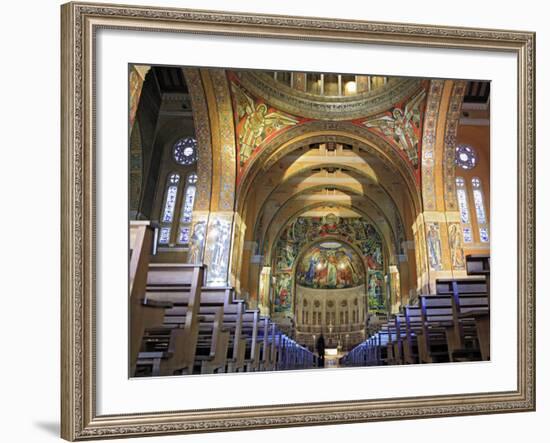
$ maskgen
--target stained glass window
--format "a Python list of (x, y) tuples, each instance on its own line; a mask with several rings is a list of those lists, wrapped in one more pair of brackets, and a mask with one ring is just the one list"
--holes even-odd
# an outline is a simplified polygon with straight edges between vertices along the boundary
[(168, 177), (168, 186), (166, 190), (165, 202), (164, 207), (162, 218), (162, 223), (171, 223), (173, 220), (178, 190), (178, 185), (180, 178), (179, 174), (173, 173)]
[(194, 164), (197, 160), (197, 142), (194, 138), (190, 137), (186, 137), (181, 139), (176, 142), (173, 148), (172, 154), (175, 162), (181, 165), (189, 165)]
[(487, 228), (483, 227), (481, 227), (480, 230), (480, 240), (483, 242), (489, 242), (489, 236)]
[(463, 230), (463, 234), (464, 242), (469, 243), (471, 243), (473, 240), (472, 231), (470, 227), (464, 227)]
[(484, 204), (483, 190), (482, 189), (481, 180), (477, 177), (473, 177), (471, 183), (472, 181), (472, 187), (473, 197), (477, 221), (478, 222), (480, 237), (481, 242), (489, 242), (489, 237), (488, 226)]
[(158, 242), (161, 244), (168, 244), (170, 240), (170, 233), (171, 229), (168, 227), (163, 227), (160, 229), (160, 233)]
[(455, 152), (455, 164), (460, 167), (467, 170), (471, 169), (475, 167), (477, 163), (477, 155), (473, 147), (466, 145), (461, 144), (456, 147)]
[(468, 198), (466, 190), (466, 185), (465, 181), (463, 177), (456, 177), (456, 183), (457, 197), (463, 233), (464, 243), (470, 243), (473, 241), (471, 228), (470, 221), (470, 215), (468, 202)]
[(191, 228), (187, 226), (185, 227), (181, 227), (180, 229), (178, 241), (180, 243), (189, 243), (190, 229)]
[(196, 194), (196, 184), (198, 180), (197, 174), (193, 172), (188, 175), (186, 180), (187, 184), (181, 209), (180, 228), (178, 240), (179, 243), (185, 244), (189, 243), (190, 232), (193, 213), (194, 202)]
[(178, 193), (180, 178), (180, 174), (173, 172), (168, 175), (166, 182), (164, 205), (162, 209), (162, 213), (160, 219), (161, 223), (158, 240), (158, 244), (170, 244), (171, 229), (171, 225), (174, 219), (176, 208)]
[(183, 206), (181, 222), (183, 223), (187, 223), (191, 222), (193, 209), (194, 200), (196, 192), (196, 187), (193, 185), (189, 185), (186, 190), (184, 204)]

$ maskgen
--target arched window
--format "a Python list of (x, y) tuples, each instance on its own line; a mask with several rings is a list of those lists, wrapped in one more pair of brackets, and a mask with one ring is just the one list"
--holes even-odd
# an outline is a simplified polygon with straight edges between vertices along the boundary
[(463, 238), (465, 243), (471, 243), (473, 240), (469, 209), (467, 192), (466, 191), (466, 185), (465, 181), (463, 177), (456, 177), (456, 183), (457, 197), (459, 208), (461, 223), (463, 231)]
[(168, 176), (165, 188), (165, 195), (159, 237), (159, 244), (170, 244), (171, 226), (174, 219), (174, 214), (177, 200), (178, 190), (180, 179), (180, 175), (176, 173), (172, 173)]
[(481, 242), (489, 242), (489, 234), (488, 223), (485, 210), (483, 192), (482, 188), (481, 181), (478, 177), (474, 177), (471, 181), (472, 185), (473, 199), (475, 207), (476, 217), (479, 230), (479, 236)]
[(183, 244), (188, 244), (189, 242), (194, 203), (196, 194), (196, 184), (198, 180), (197, 174), (193, 172), (187, 176), (184, 198), (181, 208), (180, 224), (178, 236), (178, 243)]

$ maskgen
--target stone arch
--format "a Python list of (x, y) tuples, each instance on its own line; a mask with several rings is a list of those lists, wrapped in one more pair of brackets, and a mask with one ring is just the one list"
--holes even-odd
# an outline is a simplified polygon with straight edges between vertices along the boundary
[[(395, 251), (396, 247), (395, 243), (383, 232), (375, 221), (366, 213), (356, 206), (350, 205), (349, 208), (358, 213), (361, 217), (369, 222), (375, 229), (382, 240), (385, 254), (390, 259), (394, 259), (396, 255)], [(288, 217), (277, 232), (273, 237), (274, 240), (277, 240), (288, 225), (302, 214), (320, 206), (320, 202), (304, 207), (304, 208)], [(274, 258), (273, 256), (274, 252), (273, 244), (269, 244), (269, 248), (265, 251), (265, 256), (269, 258), (267, 263), (272, 263)], [(337, 207), (344, 207), (343, 203), (334, 206)]]
[[(274, 238), (277, 243), (269, 253), (266, 264), (272, 271), (274, 289), (270, 300), (269, 307), (273, 307), (273, 297), (280, 297), (283, 290), (290, 298), (290, 308), (292, 308), (296, 293), (295, 280), (296, 266), (300, 262), (302, 253), (316, 243), (330, 242), (331, 239), (350, 245), (361, 258), (364, 267), (365, 283), (368, 283), (369, 269), (375, 274), (388, 275), (390, 264), (392, 260), (391, 251), (388, 241), (375, 223), (358, 211), (360, 218), (359, 225), (364, 238), (357, 237), (357, 226), (345, 223), (341, 226), (349, 226), (352, 236), (346, 235), (349, 230), (337, 228), (326, 235), (320, 236), (316, 234), (312, 240), (309, 236), (303, 237), (296, 237), (303, 239), (303, 243), (295, 238), (287, 231), (285, 238), (281, 238), (282, 233), (289, 229), (298, 218), (299, 214), (290, 218), (284, 223), (282, 228)], [(370, 237), (365, 222), (374, 230), (377, 239), (374, 244), (379, 244), (379, 259), (372, 261), (374, 256), (364, 250), (364, 244)], [(276, 303), (279, 307), (276, 313), (279, 317), (287, 315), (291, 310), (286, 306), (283, 310), (280, 303)], [(260, 295), (260, 305), (265, 304), (265, 298)], [(386, 296), (387, 288), (383, 285), (382, 292)], [(384, 297), (384, 310), (389, 308)], [(292, 262), (292, 270), (290, 273), (288, 265)], [(292, 253), (290, 258), (285, 254)], [(283, 266), (279, 265), (282, 258)], [(263, 306), (264, 310), (268, 311), (267, 307)], [(380, 260), (380, 265), (375, 264)], [(367, 293), (367, 285), (364, 292)]]
[(194, 205), (195, 211), (209, 211), (211, 196), (211, 178), (213, 174), (212, 163), (213, 156), (212, 154), (211, 131), (205, 93), (199, 70), (195, 68), (183, 68), (183, 72), (191, 100), (195, 132), (198, 148), (197, 174), (199, 179), (197, 183), (197, 192)]
[(292, 128), (279, 135), (265, 145), (251, 163), (243, 176), (239, 185), (237, 198), (236, 209), (241, 212), (245, 203), (250, 187), (258, 173), (268, 170), (277, 160), (304, 145), (329, 141), (344, 143), (361, 148), (382, 161), (384, 165), (395, 170), (403, 180), (415, 211), (419, 212), (422, 206), (419, 188), (414, 175), (414, 171), (397, 151), (397, 150), (384, 140), (367, 130), (350, 123), (318, 122), (316, 121), (303, 124)]
[[(364, 277), (364, 282), (366, 283), (368, 276), (368, 268), (365, 263), (362, 251), (355, 245), (343, 237), (339, 236), (330, 236), (323, 238), (314, 240), (303, 245), (299, 254), (296, 258), (295, 262), (292, 269), (293, 281), (293, 291), (295, 295), (296, 291), (296, 275), (297, 267), (300, 263), (304, 255), (315, 245), (327, 242), (336, 241), (344, 244), (348, 247), (354, 251), (357, 256), (361, 258), (362, 269)], [(294, 304), (292, 310), (294, 311), (295, 307)]]
[[(388, 252), (397, 250), (397, 245), (395, 244), (397, 241), (396, 233), (389, 221), (386, 221), (389, 230), (393, 237), (394, 241), (390, 243), (390, 240), (389, 236), (383, 234), (377, 223), (366, 213), (361, 209), (354, 205), (350, 205), (349, 208), (360, 214), (364, 218), (370, 221), (375, 227), (382, 238), (386, 239), (386, 241), (388, 248)], [(298, 215), (321, 205), (318, 203), (306, 207), (286, 219), (285, 223), (281, 224), (281, 227), (273, 237), (275, 241), (291, 220), (299, 216)], [(260, 246), (260, 252), (265, 256), (269, 256), (272, 252), (272, 244), (268, 243), (268, 250), (265, 249), (265, 243)], [(394, 247), (391, 250), (389, 247), (389, 243)], [(340, 204), (335, 204), (335, 206), (342, 206), (341, 202)], [(269, 228), (266, 229), (266, 235), (269, 231)], [(354, 189), (349, 192), (355, 193)], [(384, 214), (381, 210), (380, 213)], [(391, 255), (395, 255), (395, 252)]]
[[(403, 232), (403, 216), (397, 208), (395, 202), (390, 194), (382, 185), (378, 184), (382, 191), (394, 207), (395, 214), (397, 215), (396, 219), (396, 223), (388, 219), (387, 215), (383, 209), (379, 206), (377, 202), (367, 195), (358, 193), (356, 189), (341, 184), (339, 185), (330, 185), (335, 189), (346, 191), (365, 198), (365, 200), (372, 204), (384, 217), (390, 228), (393, 232), (395, 240), (398, 240), (398, 235), (397, 231)], [(280, 187), (284, 185), (284, 183), (279, 183), (265, 199), (257, 214), (262, 214), (269, 199), (269, 196), (273, 194)], [(260, 251), (263, 243), (258, 231), (259, 227), (259, 221), (257, 220), (254, 226), (254, 238), (259, 244)], [(345, 165), (346, 169), (352, 170), (352, 175), (356, 175), (358, 177), (368, 177), (361, 171), (351, 166)], [(301, 193), (305, 193), (313, 191), (317, 189), (323, 189), (326, 185), (314, 185), (302, 190)], [(285, 205), (293, 200), (300, 193), (296, 193), (290, 197), (283, 205)], [(315, 164), (315, 167), (326, 167), (324, 163)], [(299, 171), (286, 179), (289, 180), (294, 176), (298, 175)], [(310, 167), (304, 167), (302, 171), (312, 168)], [(273, 217), (269, 223), (273, 223)], [(267, 228), (265, 232), (269, 231)]]
[[(333, 142), (351, 145), (363, 158), (377, 161), (387, 174), (391, 173), (400, 180), (403, 186), (404, 194), (403, 198), (410, 214), (403, 221), (406, 232), (410, 232), (413, 223), (422, 206), (420, 192), (415, 173), (410, 164), (387, 142), (369, 131), (347, 122), (308, 122), (283, 132), (266, 144), (253, 160), (245, 172), (239, 183), (237, 190), (236, 212), (239, 219), (255, 223), (254, 217), (248, 211), (247, 199), (252, 185), (258, 175), (266, 172), (282, 157), (307, 144)], [(250, 243), (254, 242), (252, 237), (251, 226), (246, 226), (246, 230), (240, 233), (241, 237), (240, 243), (235, 245), (233, 253), (234, 263), (245, 257), (243, 247), (245, 239)], [(234, 270), (239, 277), (248, 278), (241, 276), (240, 268)], [(247, 260), (254, 254), (247, 252)], [(412, 233), (406, 237), (412, 242)], [(252, 288), (256, 284), (251, 282)]]

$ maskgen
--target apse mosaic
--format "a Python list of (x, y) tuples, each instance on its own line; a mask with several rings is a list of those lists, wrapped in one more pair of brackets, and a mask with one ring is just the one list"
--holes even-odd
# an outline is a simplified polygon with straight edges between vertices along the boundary
[(357, 254), (348, 246), (339, 242), (330, 241), (318, 244), (307, 251), (302, 257), (296, 268), (296, 280), (299, 285), (316, 289), (341, 289), (353, 287), (363, 284), (364, 280), (363, 264)]
[[(383, 276), (384, 262), (382, 240), (378, 232), (371, 223), (361, 218), (352, 218), (338, 217), (332, 213), (322, 217), (298, 217), (282, 231), (276, 244), (275, 252), (274, 275), (277, 281), (273, 303), (274, 311), (279, 313), (290, 312), (292, 304), (293, 273), (296, 269), (297, 284), (314, 288), (336, 289), (352, 287), (364, 283), (362, 276), (356, 274), (362, 274), (365, 268), (371, 271), (377, 271)], [(327, 238), (327, 242), (321, 243), (326, 245), (331, 240), (342, 240), (356, 247), (361, 253), (361, 257), (356, 257), (361, 265), (359, 268), (351, 267), (352, 271), (349, 276), (347, 271), (334, 279), (334, 274), (329, 275), (328, 270), (340, 259), (354, 263), (351, 255), (345, 254), (346, 258), (339, 252), (336, 258), (336, 251), (328, 252), (318, 245), (306, 254), (299, 265), (295, 266), (296, 261), (306, 245), (323, 238)], [(371, 304), (379, 309), (384, 306), (384, 298), (375, 294), (386, 294), (383, 279), (375, 278), (371, 284), (373, 297), (381, 301)], [(309, 268), (311, 263), (315, 264), (311, 270)], [(315, 270), (320, 263), (320, 269)]]
[(299, 217), (285, 228), (280, 235), (277, 243), (276, 254), (276, 271), (291, 271), (296, 258), (304, 244), (308, 243), (320, 238), (334, 236), (339, 237), (356, 246), (362, 253), (369, 268), (374, 269), (383, 269), (382, 241), (379, 234), (372, 224), (360, 218), (348, 218), (338, 217), (333, 214), (329, 214), (324, 217)]

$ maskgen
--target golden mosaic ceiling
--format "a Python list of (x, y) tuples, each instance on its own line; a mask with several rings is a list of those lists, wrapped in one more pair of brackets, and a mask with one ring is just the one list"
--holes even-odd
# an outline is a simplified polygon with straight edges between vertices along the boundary
[[(368, 116), (385, 111), (411, 95), (420, 86), (420, 80), (407, 78), (391, 77), (341, 76), (339, 91), (321, 91), (320, 86), (308, 87), (306, 83), (300, 91), (293, 82), (283, 81), (273, 73), (260, 71), (236, 71), (237, 75), (241, 84), (255, 95), (263, 98), (273, 106), (285, 112), (310, 119), (331, 120), (350, 120)], [(363, 81), (370, 82), (370, 90), (363, 90), (359, 84)], [(346, 78), (355, 77), (355, 81)]]

